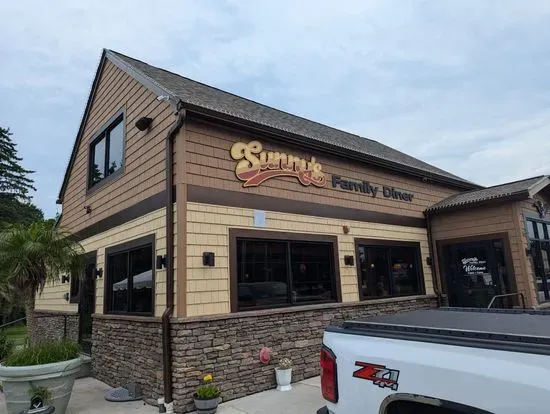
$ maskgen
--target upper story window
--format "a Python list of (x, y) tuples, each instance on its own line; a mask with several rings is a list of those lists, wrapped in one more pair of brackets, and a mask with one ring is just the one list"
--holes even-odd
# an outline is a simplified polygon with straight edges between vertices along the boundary
[(542, 221), (527, 219), (526, 223), (529, 239), (533, 240), (550, 240), (550, 223), (546, 223)]
[(116, 172), (121, 171), (124, 163), (124, 117), (122, 113), (112, 122), (95, 138), (90, 147), (90, 162), (88, 182), (88, 187), (90, 188)]

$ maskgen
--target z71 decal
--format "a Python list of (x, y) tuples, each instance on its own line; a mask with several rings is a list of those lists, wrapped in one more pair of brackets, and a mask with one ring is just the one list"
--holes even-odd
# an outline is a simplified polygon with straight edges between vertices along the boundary
[(399, 370), (390, 369), (382, 365), (373, 364), (356, 361), (354, 365), (361, 367), (353, 373), (353, 377), (372, 381), (374, 385), (377, 385), (382, 388), (388, 387), (395, 391), (398, 391), (398, 386)]

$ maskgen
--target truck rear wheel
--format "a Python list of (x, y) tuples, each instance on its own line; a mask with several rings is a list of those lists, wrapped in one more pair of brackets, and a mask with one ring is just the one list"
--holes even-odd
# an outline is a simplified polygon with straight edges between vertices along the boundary
[(460, 411), (450, 408), (437, 406), (411, 401), (393, 401), (387, 406), (385, 414), (466, 414), (462, 411)]

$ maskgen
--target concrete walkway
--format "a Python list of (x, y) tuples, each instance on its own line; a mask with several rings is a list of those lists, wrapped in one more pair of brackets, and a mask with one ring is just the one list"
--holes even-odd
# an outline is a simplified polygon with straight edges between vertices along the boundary
[[(293, 390), (288, 392), (279, 392), (275, 390), (271, 390), (227, 402), (219, 406), (218, 413), (223, 414), (278, 414), (282, 413), (291, 414), (303, 414), (316, 413), (316, 410), (324, 405), (321, 395), (319, 377), (293, 384)], [(158, 413), (158, 408), (146, 404), (140, 401), (124, 403), (114, 403), (105, 401), (104, 394), (110, 387), (103, 383), (92, 378), (85, 378), (76, 380), (68, 409), (66, 414), (92, 414), (96, 413), (107, 414), (133, 413), (138, 414), (149, 414)], [(0, 413), (6, 412), (3, 394), (0, 392)]]

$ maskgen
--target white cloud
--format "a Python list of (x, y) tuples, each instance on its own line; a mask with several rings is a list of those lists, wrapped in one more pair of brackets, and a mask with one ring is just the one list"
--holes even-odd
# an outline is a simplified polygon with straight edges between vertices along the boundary
[(474, 181), (489, 184), (550, 172), (550, 149), (547, 137), (550, 130), (550, 82), (547, 75), (550, 64), (549, 26), (550, 2), (544, 1), (396, 1), (253, 1), (124, 1), (109, 2), (39, 1), (2, 2), (0, 7), (3, 23), (0, 29), (0, 125), (11, 125), (27, 167), (37, 169), (38, 203), (50, 215), (55, 212), (54, 203), (102, 47), (107, 47), (199, 80), (312, 119), (374, 138)]

